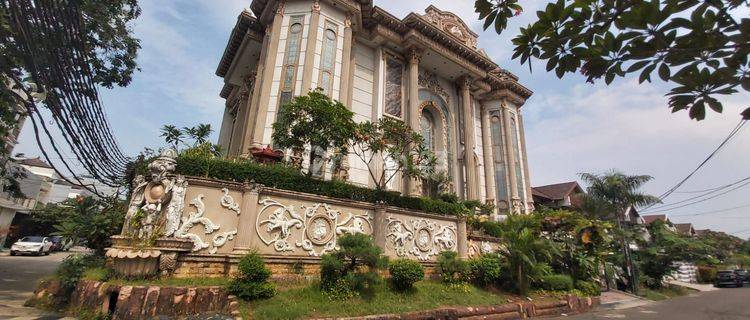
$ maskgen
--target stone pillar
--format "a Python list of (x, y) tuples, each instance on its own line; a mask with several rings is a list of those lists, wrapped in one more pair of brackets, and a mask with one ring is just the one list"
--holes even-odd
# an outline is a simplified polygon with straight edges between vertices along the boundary
[(533, 205), (529, 206), (527, 202), (532, 201), (532, 192), (529, 173), (529, 168), (527, 158), (525, 137), (525, 133), (522, 116), (519, 109), (518, 112), (518, 124), (520, 135), (520, 150), (522, 156), (522, 160), (524, 171), (524, 175), (526, 191), (526, 199), (521, 199), (524, 203), (524, 207), (528, 210), (534, 210)]
[(509, 203), (509, 213), (517, 213), (515, 203), (520, 200), (517, 185), (517, 180), (515, 164), (515, 157), (513, 147), (513, 140), (516, 135), (512, 132), (510, 122), (511, 114), (506, 102), (502, 101), (503, 121), (505, 136), (506, 165), (507, 173), (509, 177), (508, 181), (510, 185), (509, 187), (511, 198), (511, 203)]
[(465, 217), (460, 217), (457, 222), (457, 248), (458, 256), (463, 259), (468, 259), (468, 235), (466, 222), (467, 222)]
[[(251, 142), (250, 146), (255, 147), (261, 147), (263, 143), (263, 137), (265, 129), (268, 110), (268, 106), (270, 102), (271, 89), (278, 50), (279, 48), (279, 41), (284, 9), (284, 1), (280, 2), (272, 23), (270, 30), (267, 30), (267, 34), (270, 34), (269, 44), (266, 53), (266, 58), (264, 62), (261, 88), (258, 94), (259, 98), (258, 102), (257, 113), (251, 139), (247, 139)], [(241, 152), (248, 152), (249, 148), (245, 147)]]
[(496, 205), (496, 186), (492, 143), (490, 125), (490, 113), (482, 104), (481, 116), (483, 159), (484, 164), (485, 186), (487, 196), (486, 198), (488, 203), (490, 201)]
[(310, 23), (308, 30), (307, 41), (306, 46), (304, 64), (304, 69), (302, 77), (302, 86), (301, 91), (303, 95), (312, 90), (311, 86), (314, 66), (314, 59), (316, 46), (318, 37), (318, 33), (320, 18), (320, 6), (317, 0), (312, 3)]
[(471, 102), (471, 97), (470, 88), (471, 80), (467, 77), (462, 77), (458, 83), (461, 95), (462, 107), (462, 113), (464, 120), (464, 156), (464, 162), (466, 170), (466, 188), (467, 192), (466, 196), (467, 200), (479, 200), (479, 195), (478, 189), (479, 187), (479, 180), (477, 176), (477, 164), (474, 156), (475, 136), (475, 128)]
[[(235, 128), (232, 134), (236, 136), (231, 138), (229, 148), (229, 154), (236, 156), (247, 153), (250, 145), (250, 139), (249, 135), (256, 119), (257, 111), (257, 98), (259, 87), (259, 82), (257, 78), (258, 71), (250, 73), (250, 74), (241, 88), (237, 98), (241, 104), (236, 115)], [(267, 45), (267, 36), (264, 39), (264, 45)]]
[(261, 186), (257, 184), (253, 184), (245, 182), (243, 186), (243, 194), (242, 196), (240, 214), (237, 226), (237, 238), (233, 252), (234, 253), (246, 253), (253, 249), (253, 243), (252, 239), (256, 237), (255, 226), (255, 222), (258, 212), (258, 203)]
[(385, 250), (387, 233), (387, 213), (385, 204), (380, 203), (376, 205), (374, 213), (374, 217), (372, 227), (372, 234), (375, 245)]
[[(408, 107), (406, 112), (405, 112), (408, 125), (414, 132), (419, 132), (419, 121), (420, 117), (418, 89), (419, 89), (418, 83), (419, 63), (421, 59), (421, 52), (415, 48), (410, 48), (408, 55)], [(410, 179), (405, 179), (406, 183), (403, 194), (411, 196), (419, 196), (421, 193), (421, 188), (419, 178), (412, 178)]]
[(353, 74), (355, 66), (352, 51), (353, 42), (352, 38), (351, 17), (347, 16), (344, 23), (344, 36), (342, 52), (342, 67), (340, 93), (340, 100), (349, 110), (353, 110), (351, 105), (352, 101), (353, 89), (352, 85), (353, 79)]

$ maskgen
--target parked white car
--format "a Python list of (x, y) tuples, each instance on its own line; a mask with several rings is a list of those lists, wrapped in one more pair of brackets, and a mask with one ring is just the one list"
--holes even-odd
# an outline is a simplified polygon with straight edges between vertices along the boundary
[(53, 244), (51, 240), (47, 237), (37, 236), (27, 236), (22, 238), (16, 242), (11, 246), (10, 255), (14, 256), (18, 254), (47, 255), (50, 253)]

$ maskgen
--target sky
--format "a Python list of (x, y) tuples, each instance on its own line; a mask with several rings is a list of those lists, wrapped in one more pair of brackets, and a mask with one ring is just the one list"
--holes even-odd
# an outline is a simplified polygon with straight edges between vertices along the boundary
[[(482, 31), (481, 24), (473, 10), (473, 1), (439, 0), (413, 0), (409, 1), (375, 0), (375, 4), (401, 18), (412, 12), (421, 13), (431, 4), (460, 16), (479, 36), (479, 45), (501, 66), (519, 76), (519, 81), (535, 93), (522, 107), (532, 186), (577, 180), (579, 172), (602, 173), (615, 169), (627, 174), (646, 174), (654, 178), (642, 188), (644, 192), (659, 195), (686, 176), (720, 143), (740, 120), (739, 113), (750, 100), (748, 93), (727, 98), (723, 114), (709, 112), (706, 120), (698, 122), (690, 120), (686, 112), (670, 113), (665, 95), (670, 85), (658, 81), (639, 85), (634, 77), (620, 78), (610, 85), (586, 83), (580, 75), (568, 75), (561, 79), (544, 71), (543, 64), (537, 61), (532, 72), (517, 60), (511, 60), (512, 50), (511, 40), (521, 26), (529, 24), (546, 1), (521, 1), (525, 12), (509, 21), (509, 28), (500, 36), (492, 30)], [(223, 81), (215, 72), (231, 31), (242, 9), (249, 7), (251, 0), (173, 1), (140, 0), (143, 14), (133, 25), (134, 34), (142, 41), (138, 61), (140, 69), (129, 87), (101, 91), (101, 98), (111, 126), (122, 150), (127, 154), (135, 155), (145, 147), (156, 148), (165, 146), (158, 131), (163, 124), (173, 124), (180, 127), (209, 122), (218, 131), (223, 111), (223, 100), (219, 96)], [(666, 213), (673, 222), (692, 222), (697, 229), (709, 228), (734, 234), (743, 238), (750, 238), (750, 185), (707, 201), (664, 212), (653, 210), (647, 213)], [(675, 203), (697, 194), (689, 192), (725, 185), (750, 176), (750, 125), (746, 125), (732, 141), (664, 203)], [(23, 130), (16, 151), (29, 156), (40, 155), (29, 124)]]

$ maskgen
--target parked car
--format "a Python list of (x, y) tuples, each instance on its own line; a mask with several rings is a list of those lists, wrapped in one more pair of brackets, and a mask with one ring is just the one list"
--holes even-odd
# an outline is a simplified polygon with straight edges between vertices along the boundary
[(742, 283), (750, 283), (750, 274), (748, 274), (748, 270), (742, 269), (736, 269), (738, 270), (734, 270), (735, 274), (744, 282)]
[(52, 243), (51, 251), (68, 251), (72, 245), (71, 246), (71, 241), (70, 241), (65, 238), (61, 236), (53, 236), (49, 238)]
[(18, 254), (47, 255), (50, 253), (53, 244), (48, 237), (36, 236), (27, 236), (22, 238), (16, 242), (11, 246), (10, 254), (13, 256)]
[(744, 286), (742, 277), (738, 276), (739, 275), (732, 270), (723, 270), (717, 272), (715, 285), (716, 287), (729, 286), (740, 287)]

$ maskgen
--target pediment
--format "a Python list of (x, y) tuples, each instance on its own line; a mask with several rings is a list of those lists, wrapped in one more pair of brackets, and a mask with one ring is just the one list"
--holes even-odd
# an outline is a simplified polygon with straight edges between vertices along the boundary
[(432, 5), (425, 9), (425, 14), (421, 17), (434, 24), (440, 29), (472, 48), (477, 48), (477, 39), (478, 35), (469, 29), (467, 25), (456, 15), (450, 12), (443, 11)]

